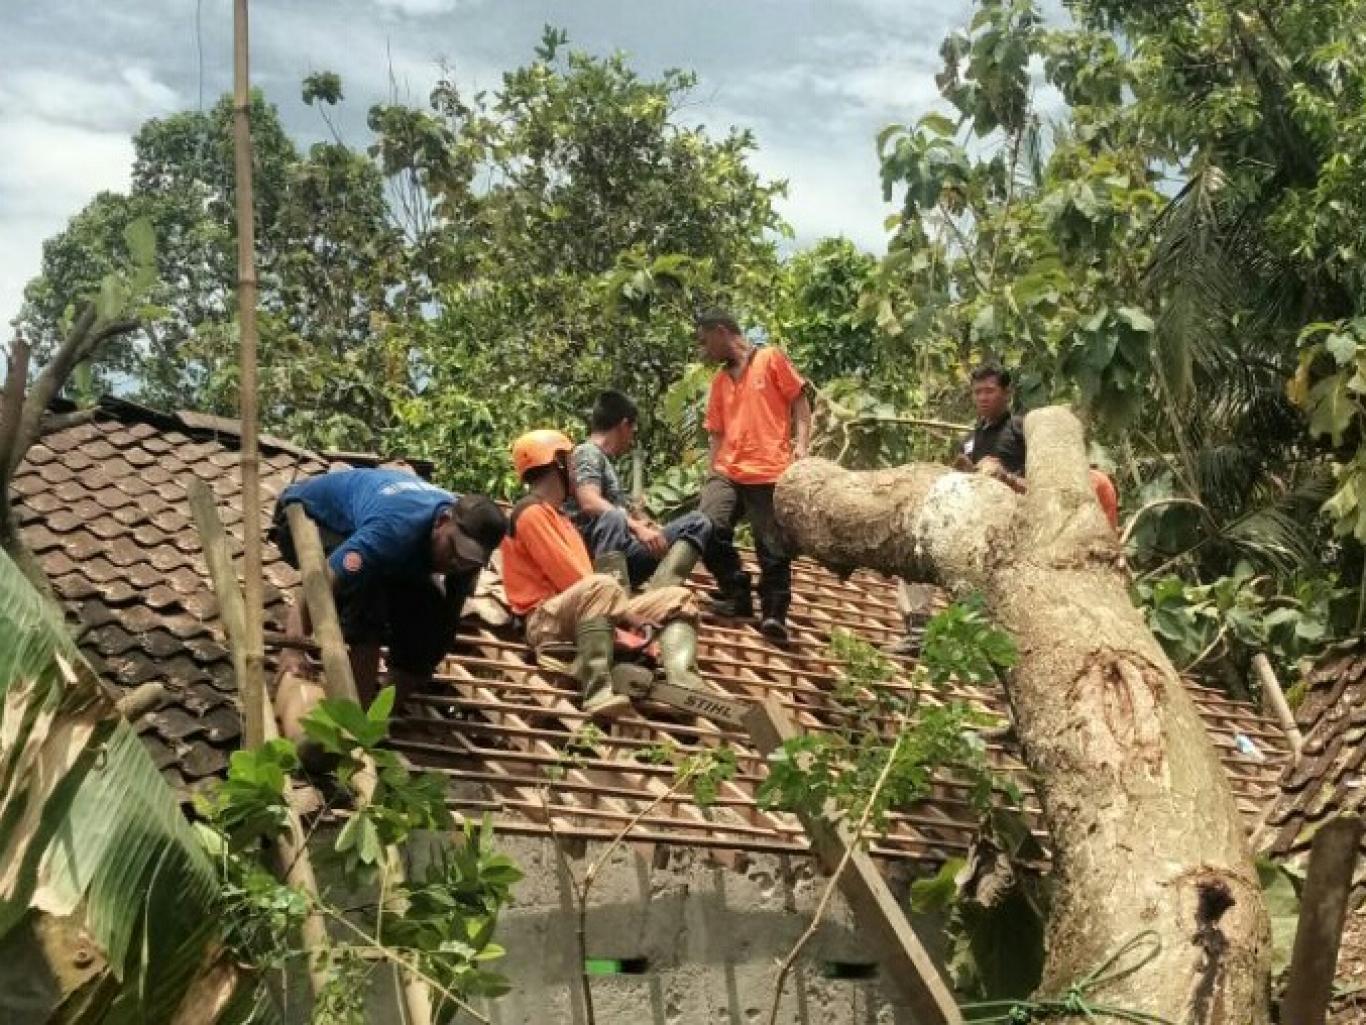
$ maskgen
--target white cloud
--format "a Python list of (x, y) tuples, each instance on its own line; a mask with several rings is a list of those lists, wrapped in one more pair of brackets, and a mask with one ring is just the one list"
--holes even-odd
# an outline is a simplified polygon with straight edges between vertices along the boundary
[(778, 203), (780, 213), (793, 226), (798, 246), (804, 246), (826, 236), (845, 236), (862, 248), (874, 252), (885, 251), (887, 236), (881, 224), (894, 208), (882, 202), (872, 142), (868, 142), (866, 158), (844, 152), (816, 153), (779, 144), (763, 144), (754, 160), (757, 168), (766, 178), (786, 177), (789, 195)]
[[(501, 72), (526, 61), (542, 21), (566, 25), (574, 41), (602, 54), (618, 47), (634, 54), (643, 75), (667, 66), (696, 67), (702, 81), (684, 121), (751, 127), (759, 140), (754, 166), (766, 177), (789, 180), (789, 197), (780, 206), (803, 244), (824, 235), (843, 234), (871, 250), (886, 244), (874, 136), (887, 122), (911, 122), (937, 100), (932, 80), (942, 34), (965, 18), (969, 0), (823, 0), (821, 4), (700, 2), (696, 5), (621, 5), (619, 0), (493, 4), (480, 0), (294, 0), (253, 11), (253, 75), (279, 107), (287, 128), (304, 143), (327, 134), (316, 113), (299, 104), (299, 82), (313, 70), (342, 72), (348, 100), (336, 118), (348, 143), (366, 143), (365, 109), (389, 95), (391, 69), (402, 98), (421, 105), (445, 58), (462, 89), (496, 88)], [(201, 84), (207, 104), (231, 86), (231, 17), (228, 5), (204, 3), (198, 28), (193, 5), (180, 0), (139, 0), (93, 6), (78, 0), (50, 0), (42, 5), (16, 5), (23, 12), (0, 38), (0, 154), (0, 324), (14, 314), (22, 285), (38, 271), (42, 244), (101, 189), (126, 189), (131, 155), (130, 135), (144, 119), (196, 103)]]
[(141, 65), (129, 64), (121, 67), (91, 68), (82, 76), (65, 70), (39, 68), (17, 69), (9, 72), (0, 84), (0, 124), (15, 118), (28, 117), (61, 124), (78, 125), (95, 129), (130, 129), (146, 117), (174, 109), (180, 102), (180, 96)]
[(0, 163), (0, 237), (6, 240), (0, 248), (0, 324), (7, 323), (19, 310), (24, 285), (39, 271), (42, 242), (63, 228), (69, 218), (100, 191), (127, 189), (133, 153), (128, 131), (105, 131), (55, 123), (36, 117), (0, 117), (0, 151), (7, 155)]
[(66, 69), (31, 67), (13, 69), (0, 84), (0, 166), (0, 235), (6, 242), (0, 249), (0, 324), (17, 314), (24, 285), (39, 272), (42, 241), (64, 228), (67, 220), (102, 190), (127, 190), (133, 156), (131, 133), (143, 119), (175, 109), (182, 102), (179, 94), (140, 62), (97, 60), (86, 65), (82, 75)]
[(449, 12), (467, 2), (467, 0), (374, 0), (379, 8), (409, 17), (425, 17)]
[(121, 74), (123, 82), (127, 85), (136, 101), (140, 115), (149, 110), (164, 112), (171, 110), (180, 104), (181, 98), (177, 92), (166, 84), (160, 81), (146, 68), (135, 65), (125, 67)]

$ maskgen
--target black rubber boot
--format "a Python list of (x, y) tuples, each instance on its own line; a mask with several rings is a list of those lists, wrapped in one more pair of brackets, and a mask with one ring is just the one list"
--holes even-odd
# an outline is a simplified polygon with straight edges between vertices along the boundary
[(749, 574), (741, 573), (729, 581), (723, 583), (709, 595), (709, 608), (715, 615), (728, 618), (752, 618), (754, 614), (753, 601)]
[(786, 643), (791, 638), (786, 624), (787, 614), (790, 599), (786, 596), (763, 596), (761, 601), (762, 615), (759, 629), (764, 635), (777, 642)]

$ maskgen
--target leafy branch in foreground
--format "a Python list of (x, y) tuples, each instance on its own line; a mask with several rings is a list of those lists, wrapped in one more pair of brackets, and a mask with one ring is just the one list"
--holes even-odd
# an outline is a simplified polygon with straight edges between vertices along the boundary
[[(965, 783), (975, 813), (986, 815), (998, 784), (988, 766), (978, 730), (999, 725), (995, 717), (962, 701), (943, 703), (918, 702), (916, 688), (893, 684), (897, 665), (865, 641), (842, 629), (833, 634), (829, 653), (843, 664), (831, 695), (840, 715), (840, 725), (833, 730), (794, 737), (769, 756), (769, 774), (757, 793), (761, 808), (812, 813), (833, 821), (862, 817), (866, 809), (871, 827), (881, 832), (889, 809), (908, 806), (928, 795), (935, 772), (946, 770)], [(920, 662), (913, 671), (912, 681), (944, 688), (953, 683), (983, 683), (1014, 664), (1017, 655), (1012, 640), (987, 620), (978, 601), (970, 600), (950, 605), (927, 623)], [(1019, 802), (1019, 792), (1008, 782), (998, 785), (1012, 801)], [(890, 759), (891, 766), (880, 789), (873, 786)], [(887, 737), (888, 715), (898, 716), (892, 737)]]
[(354, 701), (333, 699), (324, 700), (302, 721), (306, 735), (328, 754), (339, 760), (335, 772), (336, 781), (357, 801), (334, 846), (348, 882), (361, 885), (373, 883), (385, 861), (387, 849), (402, 843), (416, 830), (449, 830), (452, 818), (445, 804), (445, 785), (439, 776), (432, 773), (412, 774), (394, 752), (381, 746), (388, 734), (388, 722), (395, 697), (395, 690), (388, 686), (364, 712)]
[[(462, 1011), (475, 1020), (486, 1020), (465, 1003), (471, 997), (496, 998), (510, 989), (505, 978), (488, 967), (505, 953), (493, 940), (498, 917), (521, 873), (510, 859), (494, 851), (492, 824), (468, 822), (458, 831), (445, 802), (441, 779), (433, 774), (413, 775), (395, 753), (380, 746), (387, 736), (394, 691), (388, 687), (365, 712), (352, 701), (325, 700), (303, 723), (310, 738), (336, 759), (335, 782), (358, 801), (331, 846), (347, 888), (378, 888), (378, 900), (371, 906), (340, 908), (280, 882), (267, 868), (267, 855), (287, 827), (286, 787), (299, 762), (293, 743), (281, 738), (231, 756), (228, 778), (199, 800), (201, 841), (219, 867), (221, 910), (232, 955), (256, 977), (255, 1001), (267, 1001), (267, 980), (303, 954), (296, 943), (300, 924), (314, 909), (345, 928), (345, 938), (335, 939), (327, 953), (327, 981), (314, 1009), (313, 1021), (333, 1023), (365, 1020), (366, 983), (375, 967), (387, 960), (427, 982), (434, 994), (433, 1020), (446, 1023)], [(392, 883), (388, 869), (389, 849), (403, 847), (417, 831), (457, 832), (461, 842), (437, 850), (419, 881)]]
[(977, 730), (997, 724), (994, 717), (959, 700), (948, 704), (919, 702), (917, 683), (937, 687), (990, 681), (1017, 661), (1013, 640), (987, 619), (978, 600), (955, 603), (934, 616), (927, 626), (920, 661), (913, 671), (911, 687), (896, 684), (897, 665), (865, 641), (843, 630), (832, 635), (830, 653), (843, 664), (831, 695), (841, 725), (829, 732), (798, 734), (769, 755), (769, 774), (757, 793), (760, 807), (790, 811), (831, 822), (847, 822), (848, 846), (827, 885), (810, 924), (782, 963), (770, 1008), (769, 1025), (776, 1023), (785, 982), (799, 954), (815, 933), (855, 849), (886, 829), (888, 813), (927, 797), (936, 774), (947, 772), (967, 785), (969, 803), (988, 831), (998, 790), (1006, 796), (1010, 805), (1018, 805), (1022, 797), (1013, 783), (997, 781), (986, 758), (986, 747)]
[[(630, 832), (661, 805), (685, 792), (690, 792), (699, 807), (706, 809), (715, 802), (721, 785), (734, 777), (738, 767), (734, 750), (725, 744), (682, 753), (673, 744), (661, 743), (642, 749), (637, 756), (640, 760), (655, 764), (674, 763), (675, 775), (669, 786), (644, 805), (618, 830), (588, 867), (581, 878), (576, 878), (568, 863), (562, 838), (557, 830), (546, 790), (540, 792), (542, 807), (564, 870), (572, 882), (577, 909), (576, 943), (580, 968), (580, 988), (587, 1025), (595, 1025), (596, 1019), (587, 960), (587, 916), (591, 890), (603, 867)], [(550, 767), (553, 778), (559, 778), (566, 764), (577, 764), (584, 755), (593, 753), (593, 745), (603, 739), (601, 729), (587, 722), (566, 741), (561, 763)]]

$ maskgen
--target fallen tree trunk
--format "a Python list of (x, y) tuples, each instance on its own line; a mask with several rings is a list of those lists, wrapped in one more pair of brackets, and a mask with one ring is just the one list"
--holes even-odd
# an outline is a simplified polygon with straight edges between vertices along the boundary
[(1026, 762), (1034, 774), (1051, 839), (1056, 892), (1047, 931), (1047, 950), (1041, 994), (1056, 995), (1088, 975), (1135, 935), (1151, 929), (1162, 945), (1154, 961), (1092, 993), (1091, 1002), (1143, 1011), (1183, 1025), (1263, 1025), (1268, 1020), (1269, 926), (1244, 828), (1219, 761), (1185, 687), (1129, 598), (1118, 544), (1090, 490), (1081, 424), (1067, 410), (1049, 407), (1026, 417), (1029, 492), (1021, 496), (994, 480), (921, 464), (890, 470), (854, 474), (824, 460), (803, 460), (789, 469), (776, 490), (779, 518), (799, 549), (841, 572), (862, 567), (983, 595), (993, 617), (1017, 642), (1021, 658), (1007, 681), (1007, 693)]

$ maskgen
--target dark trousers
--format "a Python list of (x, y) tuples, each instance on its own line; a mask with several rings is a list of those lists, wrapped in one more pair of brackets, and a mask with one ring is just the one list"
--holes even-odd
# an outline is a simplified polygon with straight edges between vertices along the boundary
[[(388, 665), (408, 673), (429, 677), (449, 650), (467, 597), (477, 582), (478, 573), (462, 575), (452, 574), (439, 581), (431, 576), (388, 577), (376, 575), (357, 586), (334, 592), (343, 639), (350, 645), (378, 644), (388, 646)], [(297, 570), (298, 560), (283, 505), (278, 505), (267, 537), (276, 545), (285, 561)], [(325, 554), (329, 554), (346, 539), (319, 525)]]
[(710, 542), (704, 552), (704, 563), (715, 578), (720, 589), (728, 595), (748, 588), (748, 578), (742, 569), (739, 555), (734, 545), (734, 529), (742, 517), (747, 517), (752, 528), (760, 571), (759, 592), (762, 616), (785, 620), (791, 600), (791, 556), (790, 547), (778, 523), (774, 507), (774, 484), (742, 484), (714, 474), (704, 485), (699, 502), (699, 511), (707, 516), (713, 525)]
[[(595, 560), (604, 553), (619, 552), (625, 555), (631, 584), (637, 587), (649, 579), (660, 561), (636, 539), (631, 531), (625, 510), (614, 507), (591, 520), (581, 531), (591, 556)], [(700, 512), (690, 512), (669, 522), (660, 529), (671, 547), (678, 540), (686, 540), (700, 552), (705, 552), (712, 529), (711, 521)]]

